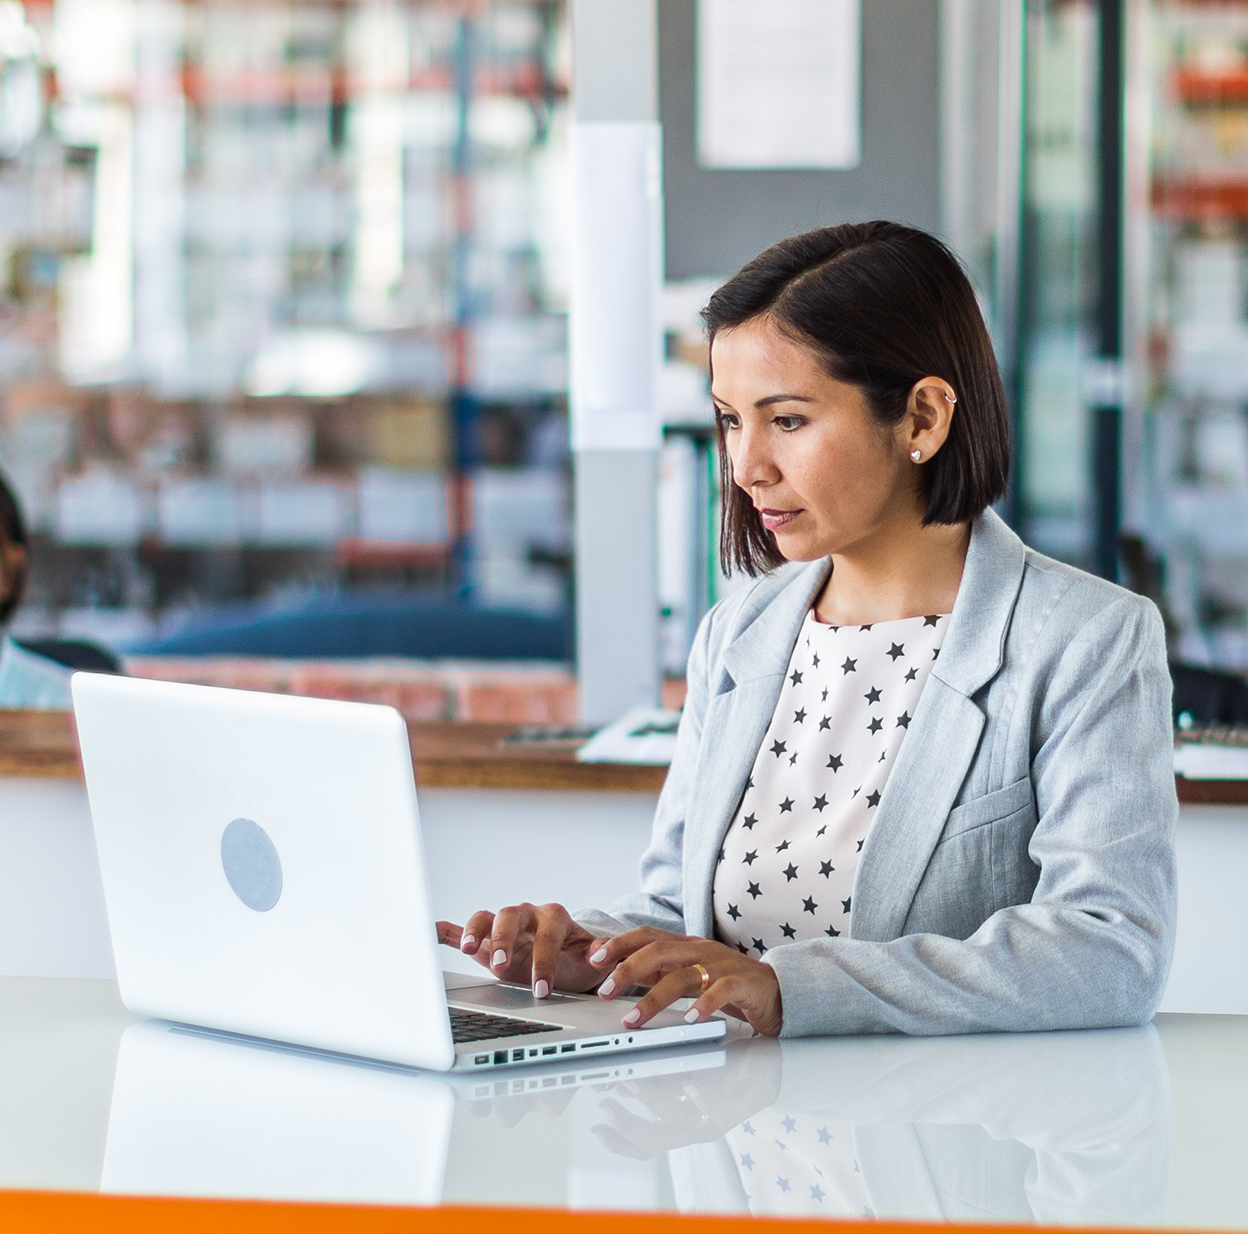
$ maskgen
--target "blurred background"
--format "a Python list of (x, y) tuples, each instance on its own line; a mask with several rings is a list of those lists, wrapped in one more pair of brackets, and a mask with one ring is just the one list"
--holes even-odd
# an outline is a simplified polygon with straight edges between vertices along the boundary
[[(11, 632), (16, 639), (87, 638), (152, 674), (393, 699), (401, 677), (408, 714), (469, 714), (465, 691), (478, 679), (500, 719), (575, 719), (573, 476), (567, 424), (572, 33), (562, 0), (0, 0), (0, 464), (17, 488), (34, 534), (32, 585)], [(734, 584), (715, 565), (717, 490), (700, 309), (714, 285), (769, 242), (809, 226), (889, 216), (939, 232), (967, 263), (992, 328), (1016, 415), (1019, 464), (1003, 511), (1035, 548), (1127, 583), (1163, 604), (1176, 661), (1240, 672), (1248, 660), (1248, 2), (1178, 0), (863, 0), (855, 4), (859, 147), (834, 167), (727, 167), (699, 146), (699, 34), (713, 0), (658, 0), (658, 113), (662, 124), (665, 252), (655, 520), (660, 669), (678, 679), (698, 618)], [(518, 692), (468, 668), (505, 662)]]
[(179, 3), (174, 0), (60, 0), (57, 4), (0, 4), (0, 264), (0, 373), (4, 382), (0, 453), (34, 529), (36, 571), (14, 635), (85, 637), (122, 650), (154, 647), (319, 654), (355, 651), (349, 635), (289, 622), (281, 645), (247, 646), (244, 628), (275, 612), (304, 613), (350, 597), (376, 616), (372, 651), (402, 652), (407, 611), (456, 599), (548, 618), (528, 630), (532, 654), (568, 655), (559, 620), (568, 606), (566, 300), (567, 28), (559, 4), (503, 3), (465, 12), (434, 3)]

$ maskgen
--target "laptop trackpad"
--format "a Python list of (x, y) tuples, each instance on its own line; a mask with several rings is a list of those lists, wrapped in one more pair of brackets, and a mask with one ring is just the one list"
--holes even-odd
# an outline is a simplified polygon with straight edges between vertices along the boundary
[(517, 1012), (536, 1013), (545, 1008), (550, 1015), (555, 1005), (571, 1002), (582, 1003), (586, 1001), (586, 995), (569, 995), (553, 993), (543, 1000), (536, 999), (527, 987), (495, 982), (486, 982), (465, 986), (448, 987), (449, 1000), (456, 1004), (495, 1009), (502, 1012)]

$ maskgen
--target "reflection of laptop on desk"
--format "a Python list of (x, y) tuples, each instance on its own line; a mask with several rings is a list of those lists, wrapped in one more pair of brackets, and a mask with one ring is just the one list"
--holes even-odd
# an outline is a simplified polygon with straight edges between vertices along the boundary
[(325, 1050), (440, 1070), (479, 1069), (585, 1053), (602, 1054), (723, 1036), (726, 1025), (719, 1017), (689, 1026), (671, 1009), (638, 1030), (621, 1027), (624, 1006), (588, 996), (559, 995), (536, 1001), (527, 989), (490, 980), (441, 973), (426, 880), (408, 738), (402, 717), (389, 708), (79, 673), (72, 679), (75, 710), (122, 1000), (136, 1013)]
[(446, 1198), (447, 1165), (467, 1159), (479, 1169), (481, 1120), (493, 1110), (505, 1128), (524, 1118), (524, 1103), (555, 1092), (566, 1102), (584, 1085), (602, 1088), (712, 1072), (723, 1066), (727, 1055), (719, 1046), (628, 1054), (601, 1061), (590, 1054), (506, 1074), (438, 1076), (242, 1040), (227, 1035), (149, 1021), (128, 1027), (120, 1043), (100, 1190), (114, 1193), (402, 1204), (437, 1204)]

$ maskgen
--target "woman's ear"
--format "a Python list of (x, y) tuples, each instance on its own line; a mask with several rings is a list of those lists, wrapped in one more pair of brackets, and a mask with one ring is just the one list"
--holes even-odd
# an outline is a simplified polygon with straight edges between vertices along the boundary
[(5, 541), (0, 541), (0, 605), (8, 602), (20, 587), (26, 571), (27, 555), (24, 546)]
[(903, 449), (914, 463), (928, 462), (944, 445), (948, 437), (956, 407), (956, 395), (949, 383), (938, 377), (924, 377), (912, 387), (908, 400), (907, 413), (900, 425)]

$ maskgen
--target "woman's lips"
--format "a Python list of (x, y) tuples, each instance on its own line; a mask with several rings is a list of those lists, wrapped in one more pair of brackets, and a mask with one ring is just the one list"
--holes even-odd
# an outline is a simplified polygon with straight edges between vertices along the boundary
[(802, 512), (801, 510), (782, 510), (760, 509), (759, 513), (765, 528), (774, 532), (783, 529), (792, 523)]

